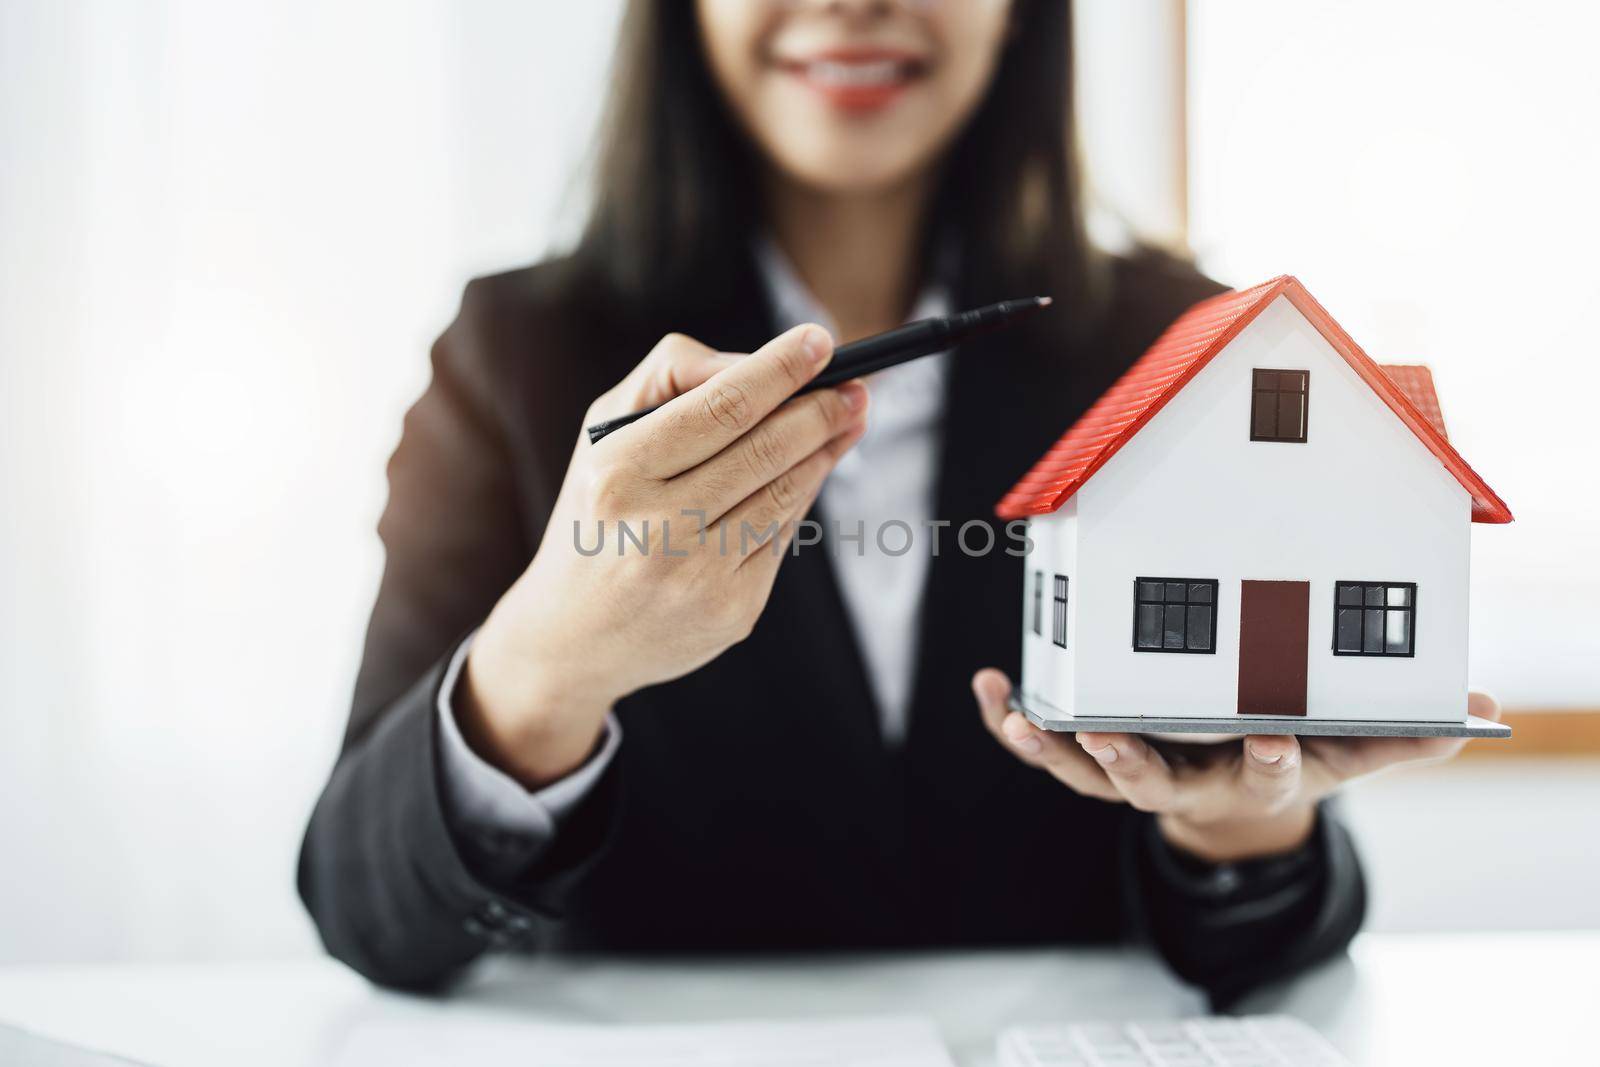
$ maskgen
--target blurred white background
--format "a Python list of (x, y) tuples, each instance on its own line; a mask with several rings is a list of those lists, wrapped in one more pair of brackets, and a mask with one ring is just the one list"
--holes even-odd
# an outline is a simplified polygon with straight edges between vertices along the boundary
[(1194, 0), (1191, 19), (1191, 238), (1203, 264), (1225, 281), (1247, 283), (1294, 272), (1379, 362), (1431, 364), (1453, 443), (1510, 505), (1516, 525), (1475, 529), (1472, 640), (1474, 681), (1520, 707), (1600, 707), (1600, 637), (1593, 605), (1600, 601), (1600, 472), (1593, 399), (1600, 391), (1600, 338), (1591, 313), (1600, 300), (1600, 71), (1592, 52), (1600, 34), (1600, 7), (1549, 0), (1517, 4), (1363, 0), (1294, 5), (1258, 0)]
[(0, 0), (0, 426), (4, 496), (0, 554), (0, 959), (155, 958), (312, 951), (316, 941), (291, 890), (298, 835), (335, 752), (382, 555), (373, 529), (386, 492), (382, 472), (406, 406), (426, 384), (428, 345), (450, 318), (467, 277), (533, 259), (550, 243), (585, 147), (608, 58), (618, 4), (156, 0)]
[[(469, 275), (528, 262), (569, 234), (618, 2), (0, 0), (0, 961), (268, 956), (316, 951), (291, 885), (300, 830), (335, 752), (381, 558), (374, 528), (403, 409), (425, 384), (427, 352)], [(1187, 217), (1204, 266), (1230, 283), (1295, 272), (1380, 361), (1433, 363), (1454, 440), (1519, 514), (1516, 526), (1478, 529), (1472, 639), (1477, 678), (1515, 707), (1600, 707), (1600, 563), (1593, 395), (1600, 385), (1587, 315), (1597, 300), (1600, 79), (1589, 53), (1600, 19), (1587, 4), (1193, 1), (1189, 14), (1189, 153), (1170, 130), (1175, 30), (1167, 0), (1084, 0), (1086, 147), (1102, 200), (1144, 231), (1166, 236)], [(1379, 887), (1373, 923), (1382, 928), (1600, 926), (1600, 867), (1576, 853), (1600, 806), (1595, 764), (1504, 763), (1436, 778), (1399, 776), (1367, 785), (1352, 800)]]

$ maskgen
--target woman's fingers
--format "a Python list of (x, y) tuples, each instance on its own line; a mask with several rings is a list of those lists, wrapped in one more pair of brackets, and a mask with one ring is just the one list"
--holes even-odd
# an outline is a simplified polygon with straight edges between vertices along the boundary
[(750, 431), (826, 366), (834, 350), (831, 336), (820, 326), (809, 324), (790, 329), (747, 357), (741, 358), (696, 387), (664, 404), (660, 409), (611, 435), (617, 441), (611, 447), (627, 451), (631, 467), (658, 479), (671, 478), (702, 463)]
[(1461, 739), (1448, 738), (1378, 737), (1354, 738), (1320, 737), (1305, 739), (1306, 753), (1326, 772), (1329, 787), (1370, 774), (1392, 765), (1446, 759), (1454, 755), (1464, 743)]
[(779, 559), (794, 533), (796, 523), (806, 514), (828, 475), (841, 457), (860, 437), (862, 427), (856, 426), (834, 438), (790, 468), (757, 489), (720, 518), (715, 535), (718, 540), (717, 553), (726, 557), (729, 567), (741, 568), (759, 559)]
[(683, 490), (686, 506), (706, 513), (708, 523), (715, 521), (739, 503), (845, 433), (863, 426), (868, 404), (867, 387), (860, 381), (849, 382), (836, 389), (820, 390), (787, 402), (718, 454), (672, 481)]
[(985, 668), (975, 674), (972, 681), (972, 687), (979, 706), (981, 718), (986, 727), (996, 740), (1005, 743), (1006, 738), (1001, 729), (1003, 721), (1009, 713), (1007, 702), (1011, 689), (1010, 681), (1002, 671), (992, 668)]
[(985, 725), (996, 739), (1025, 764), (1045, 771), (1076, 792), (1095, 799), (1120, 801), (1121, 797), (1090, 759), (1086, 757), (1069, 738), (1061, 734), (1037, 729), (1020, 714), (1010, 710), (1006, 703), (1012, 687), (1003, 672), (988, 667), (974, 675), (972, 686)]
[[(857, 422), (830, 440), (783, 475), (760, 489), (743, 505), (723, 517), (722, 523), (729, 541), (729, 554), (737, 558), (737, 566), (742, 570), (765, 560), (780, 561), (792, 542), (800, 523), (812, 506), (826, 478), (843, 455), (859, 441), (865, 430), (865, 423)], [(777, 567), (774, 561), (769, 569), (775, 574)]]
[[(1422, 737), (1308, 738), (1303, 741), (1307, 756), (1325, 780), (1325, 788), (1330, 789), (1345, 781), (1371, 774), (1390, 766), (1408, 763), (1438, 762), (1454, 757), (1465, 744), (1464, 738)], [(1468, 693), (1468, 713), (1493, 721), (1499, 721), (1502, 711), (1498, 702), (1488, 693), (1473, 691)]]
[(1264, 813), (1275, 812), (1296, 798), (1301, 791), (1302, 761), (1300, 745), (1293, 735), (1248, 736), (1244, 741), (1242, 755), (1238, 765), (1236, 781), (1241, 791), (1253, 802), (1252, 806)]
[(585, 424), (613, 418), (644, 408), (660, 405), (699, 386), (719, 372), (731, 366), (741, 357), (735, 354), (720, 352), (686, 335), (668, 334), (660, 339), (620, 382), (599, 397), (586, 413)]
[(1497, 699), (1487, 692), (1473, 690), (1468, 693), (1468, 713), (1495, 722), (1500, 722), (1503, 710)]
[(1164, 758), (1146, 742), (1130, 734), (1114, 733), (1078, 733), (1077, 744), (1097, 766), (1122, 797), (1139, 810), (1153, 812), (1175, 811), (1180, 805), (1181, 793), (1177, 778)]
[(1325, 789), (1329, 790), (1345, 782), (1375, 773), (1388, 767), (1402, 764), (1436, 762), (1453, 757), (1465, 744), (1465, 739), (1442, 737), (1377, 737), (1355, 738), (1321, 737), (1305, 739), (1306, 754), (1319, 769)]
[(625, 399), (625, 406), (610, 417), (662, 404), (699, 386), (718, 373), (732, 366), (741, 357), (735, 354), (720, 352), (686, 335), (670, 334), (665, 336), (625, 380), (619, 391)]
[(1048, 772), (1059, 781), (1083, 795), (1102, 800), (1120, 802), (1125, 798), (1100, 767), (1068, 736), (1062, 733), (1037, 729), (1020, 713), (1011, 712), (1002, 724), (1002, 732), (1015, 753), (1026, 762)]

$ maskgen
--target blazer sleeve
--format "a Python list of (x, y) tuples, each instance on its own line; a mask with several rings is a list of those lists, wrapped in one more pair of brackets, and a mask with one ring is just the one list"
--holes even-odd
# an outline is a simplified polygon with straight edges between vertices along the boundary
[(561, 911), (568, 892), (602, 851), (614, 812), (617, 768), (611, 766), (565, 822), (555, 844), (524, 867), (487, 863), (457, 835), (441, 778), (437, 707), (449, 661), (462, 636), (477, 626), (531, 558), (531, 535), (520, 509), (531, 499), (537, 508), (544, 489), (515, 470), (506, 441), (502, 396), (513, 394), (487, 357), (496, 328), (494, 303), (481, 280), (468, 286), (458, 317), (432, 349), (432, 383), (406, 415), (400, 443), (388, 466), (389, 497), (378, 528), (387, 555), (341, 752), (309, 822), (299, 860), (298, 890), (329, 952), (375, 982), (411, 988), (435, 985), (489, 947), (532, 943)]
[(1343, 951), (1360, 927), (1367, 906), (1364, 878), (1351, 838), (1337, 817), (1335, 804), (1320, 804), (1316, 825), (1308, 844), (1293, 853), (1246, 863), (1211, 866), (1168, 846), (1151, 816), (1133, 820), (1129, 863), (1139, 905), (1135, 915), (1142, 931), (1180, 977), (1205, 990), (1214, 1011), (1226, 1012), (1246, 994)]

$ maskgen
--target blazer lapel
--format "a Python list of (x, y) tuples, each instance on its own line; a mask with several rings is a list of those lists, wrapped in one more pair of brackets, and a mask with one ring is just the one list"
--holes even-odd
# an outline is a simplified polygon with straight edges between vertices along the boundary
[[(956, 747), (995, 747), (984, 731), (970, 691), (970, 675), (983, 666), (999, 667), (1015, 679), (1020, 663), (1020, 607), (1024, 561), (1016, 555), (1023, 547), (993, 513), (994, 504), (1064, 430), (1083, 404), (1074, 389), (1071, 352), (1055, 349), (1019, 328), (978, 339), (958, 351), (950, 377), (942, 439), (936, 517), (951, 523), (931, 567), (923, 598), (913, 712), (907, 749), (914, 760), (947, 766), (964, 765), (959, 754), (951, 764), (938, 755)], [(960, 534), (964, 524), (983, 523), (993, 535), (993, 543), (979, 526), (969, 526), (964, 546)]]

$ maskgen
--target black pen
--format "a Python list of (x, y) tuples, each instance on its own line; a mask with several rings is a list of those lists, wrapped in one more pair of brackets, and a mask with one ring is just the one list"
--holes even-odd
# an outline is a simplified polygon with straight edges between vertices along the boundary
[[(947, 316), (920, 320), (838, 347), (831, 363), (814, 379), (798, 390), (798, 394), (842, 384), (847, 381), (915, 359), (946, 350), (974, 335), (1002, 328), (1023, 314), (1051, 306), (1052, 299), (1046, 296), (1011, 300)], [(586, 428), (591, 444), (656, 410), (657, 406), (601, 422)]]

